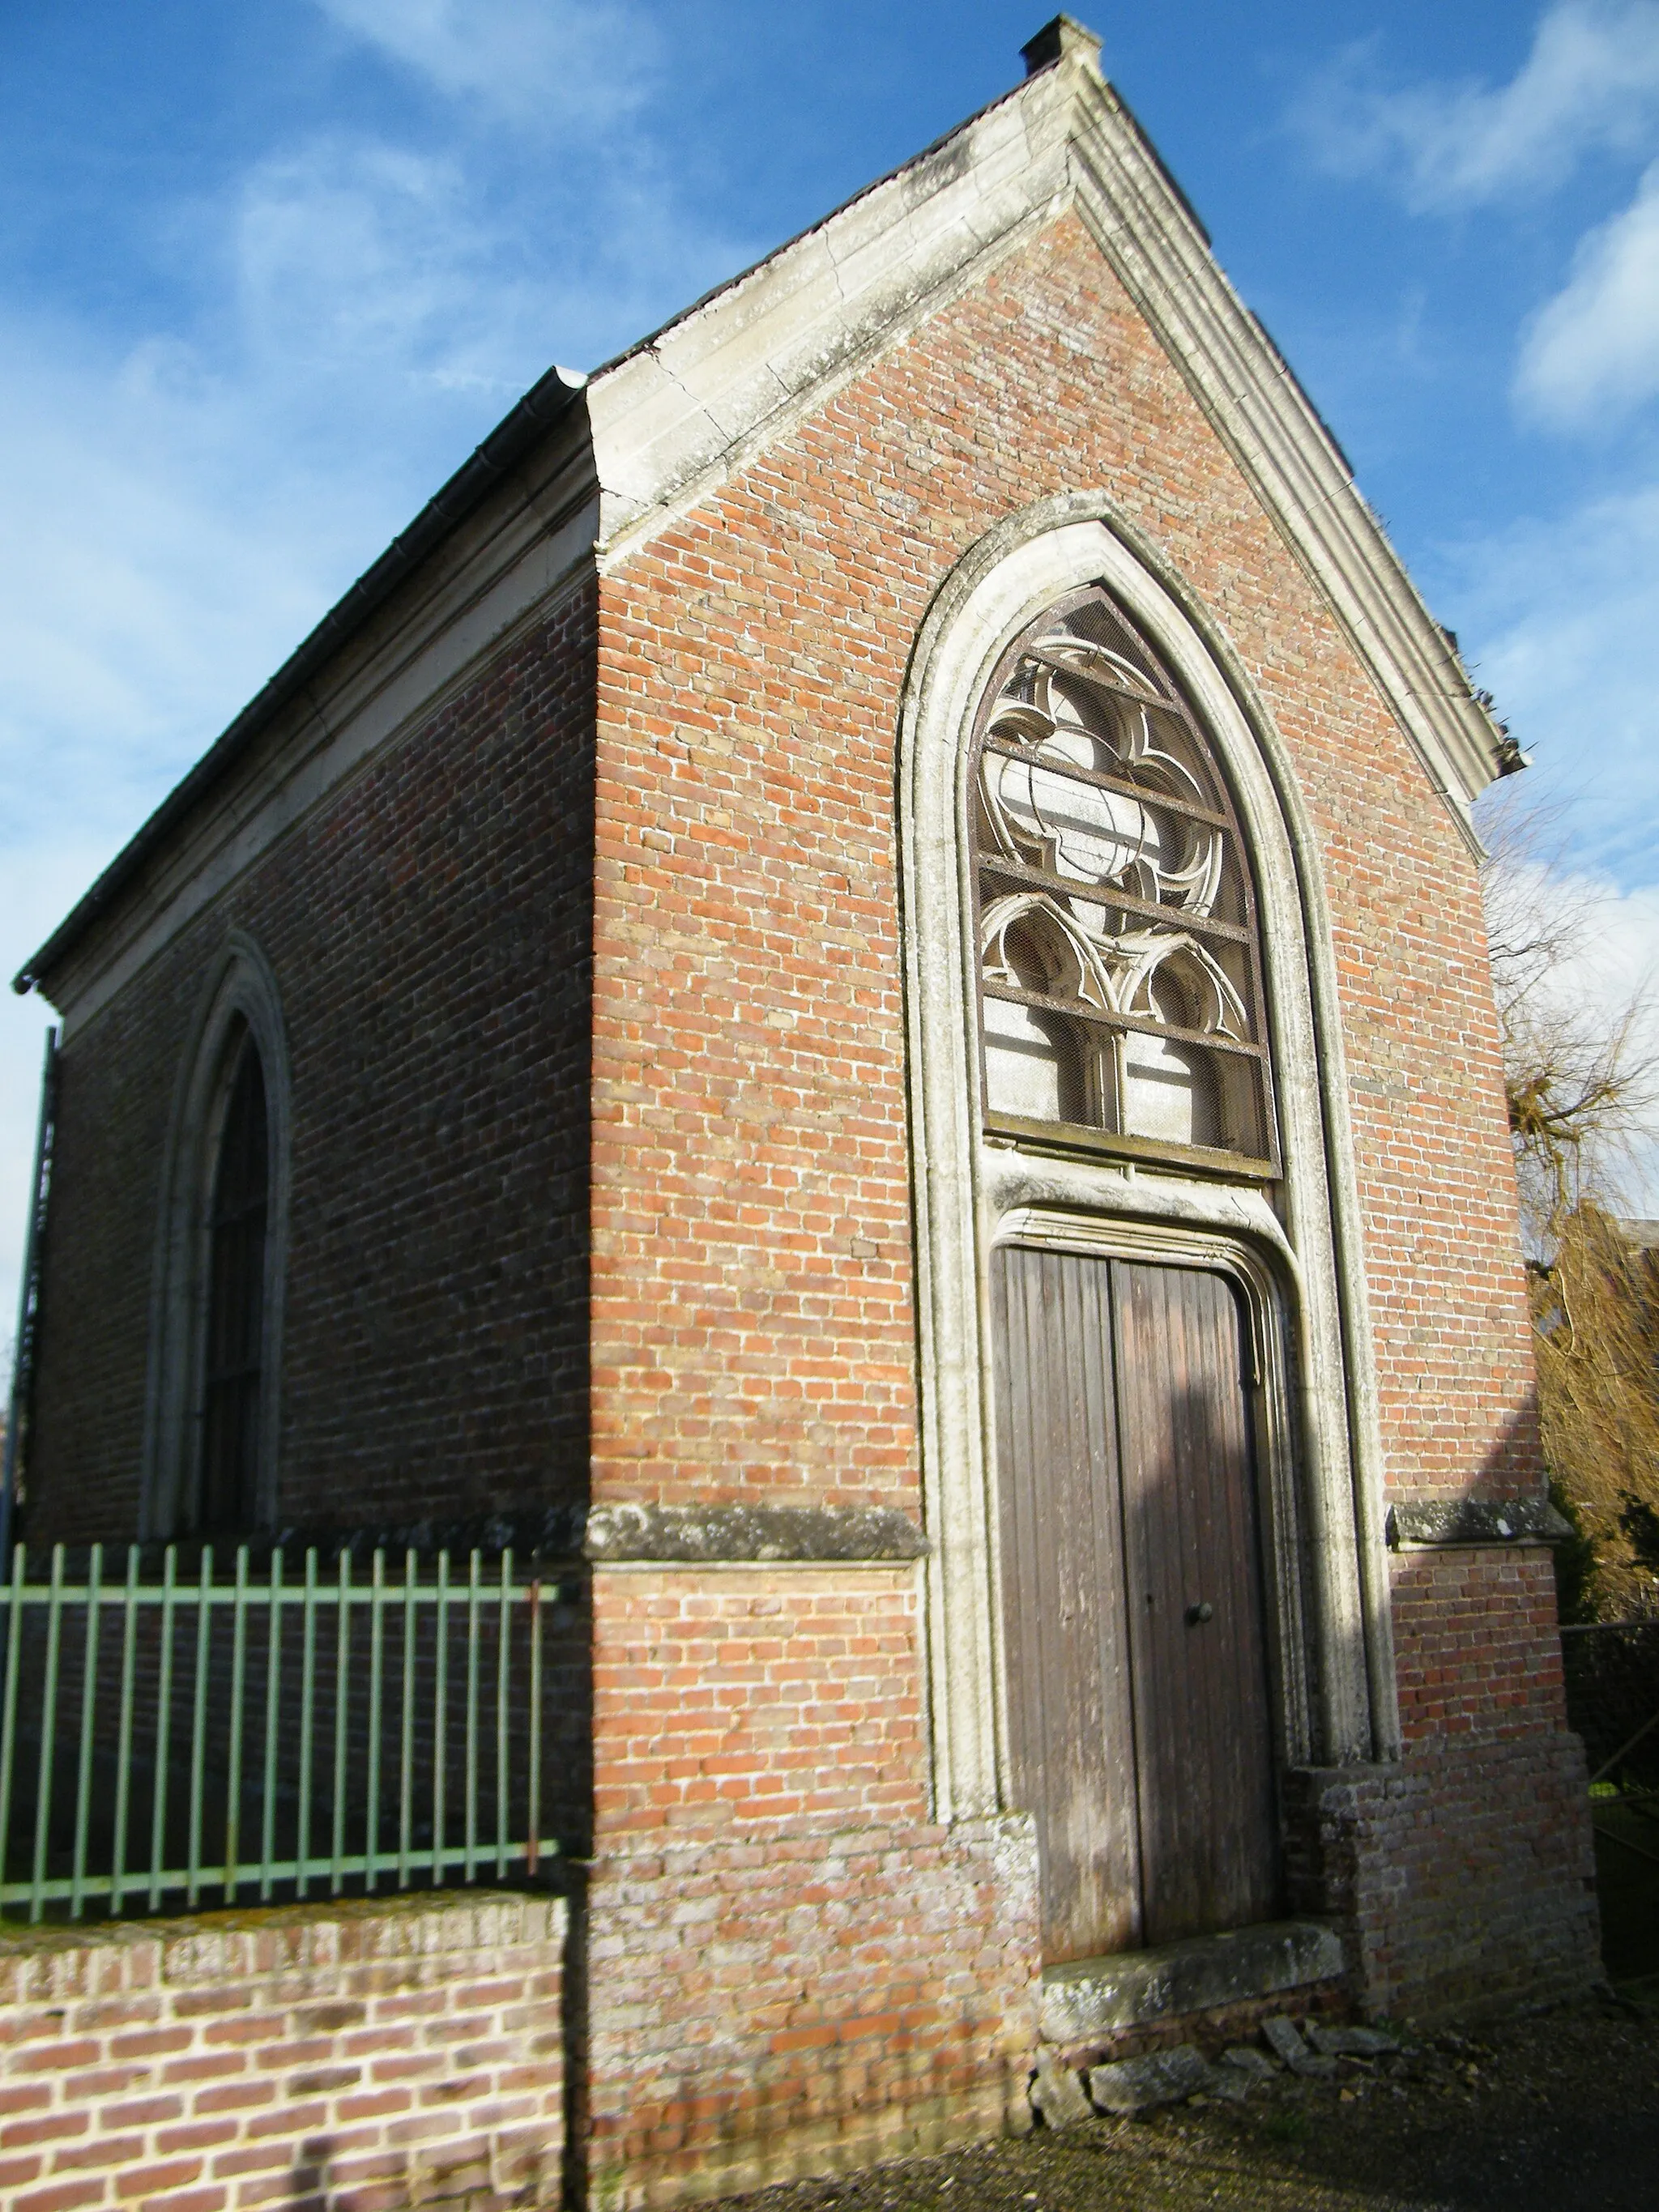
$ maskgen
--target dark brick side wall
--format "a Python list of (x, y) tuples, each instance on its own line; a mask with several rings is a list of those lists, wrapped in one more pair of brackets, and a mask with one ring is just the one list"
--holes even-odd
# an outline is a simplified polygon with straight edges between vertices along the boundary
[(586, 1486), (593, 597), (587, 584), (521, 636), (415, 733), (375, 757), (173, 940), (64, 1050), (59, 1164), (46, 1266), (43, 1345), (27, 1534), (33, 1539), (130, 1538), (137, 1528), (149, 1322), (162, 1156), (183, 1045), (207, 977), (233, 927), (255, 939), (276, 975), (290, 1051), (294, 1137), (278, 1503), (284, 1524), (395, 1526), (580, 1498)]
[(67, 1042), (59, 1056), (52, 1186), (44, 1245), (38, 1355), (20, 1532), (27, 1540), (78, 1533), (130, 1540), (138, 1528), (146, 1387), (146, 1359), (165, 1145), (178, 1062), (188, 1030), (200, 964), (167, 960), (115, 1000), (90, 1030)]

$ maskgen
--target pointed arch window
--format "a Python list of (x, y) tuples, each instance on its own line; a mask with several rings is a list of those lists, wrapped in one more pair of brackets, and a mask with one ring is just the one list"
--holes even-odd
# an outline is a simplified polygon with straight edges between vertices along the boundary
[(257, 944), (233, 930), (208, 976), (184, 1047), (162, 1178), (151, 1325), (151, 1358), (139, 1534), (147, 1540), (194, 1535), (217, 1539), (272, 1529), (278, 1512), (281, 1386), (291, 1134), (291, 1073), (276, 979)]
[(971, 781), (983, 1097), (987, 1127), (1003, 1134), (1261, 1177), (1279, 1171), (1255, 889), (1232, 800), (1203, 729), (1160, 662), (1102, 587), (1072, 593), (1025, 629), (995, 671), (976, 722)]
[(257, 1525), (260, 1472), (270, 1158), (269, 1123), (264, 1072), (258, 1047), (246, 1021), (236, 1022), (228, 1044), (228, 1074), (207, 1225), (207, 1297), (202, 1371), (201, 1436), (198, 1532), (204, 1535), (247, 1532)]

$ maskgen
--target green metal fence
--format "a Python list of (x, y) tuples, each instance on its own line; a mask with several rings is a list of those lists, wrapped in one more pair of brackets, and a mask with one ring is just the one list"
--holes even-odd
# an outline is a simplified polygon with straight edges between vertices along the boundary
[(458, 1574), (448, 1554), (404, 1554), (399, 1571), (375, 1551), (365, 1577), (347, 1554), (323, 1572), (313, 1549), (294, 1575), (277, 1548), (252, 1570), (246, 1547), (219, 1565), (205, 1545), (180, 1573), (178, 1547), (166, 1549), (158, 1578), (136, 1547), (110, 1576), (101, 1546), (77, 1555), (72, 1579), (64, 1547), (53, 1547), (45, 1580), (31, 1580), (29, 1555), (17, 1546), (0, 1599), (0, 1911), (43, 1917), (125, 1916), (184, 1906), (535, 1875), (559, 1844), (543, 1833), (544, 1623), (550, 1605), (568, 1595), (502, 1554), (485, 1565), (476, 1550)]

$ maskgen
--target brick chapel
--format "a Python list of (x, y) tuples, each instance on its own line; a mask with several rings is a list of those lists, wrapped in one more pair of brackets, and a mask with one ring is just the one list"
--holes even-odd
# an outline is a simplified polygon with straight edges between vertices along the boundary
[(571, 2039), (592, 2188), (612, 2203), (706, 2195), (1025, 2124), (1036, 2061), (1121, 2050), (1252, 2002), (1403, 2015), (1583, 1989), (1598, 1972), (1582, 1750), (1565, 1723), (1515, 1198), (1469, 808), (1513, 757), (1287, 366), (1218, 268), (1197, 218), (1099, 67), (1097, 40), (1062, 16), (1030, 42), (1025, 82), (915, 160), (593, 375), (546, 375), (214, 744), (19, 976), (64, 1017), (27, 1471), (28, 1541), (509, 1530), (579, 1577), (582, 1656), (565, 1722)]

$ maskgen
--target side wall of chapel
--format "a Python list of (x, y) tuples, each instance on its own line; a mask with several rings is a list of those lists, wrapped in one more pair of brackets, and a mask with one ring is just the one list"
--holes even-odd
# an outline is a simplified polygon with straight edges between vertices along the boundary
[(139, 1526), (152, 1291), (168, 1127), (195, 1017), (232, 930), (252, 939), (274, 974), (288, 1042), (293, 1135), (276, 1510), (282, 1528), (398, 1530), (583, 1500), (586, 1486), (591, 780), (594, 601), (590, 580), (523, 632), (417, 727), (370, 759), (175, 934), (85, 1025), (72, 1028), (61, 1054), (55, 1184), (45, 1258), (41, 1362), (25, 1530), (27, 1541), (131, 1541)]

